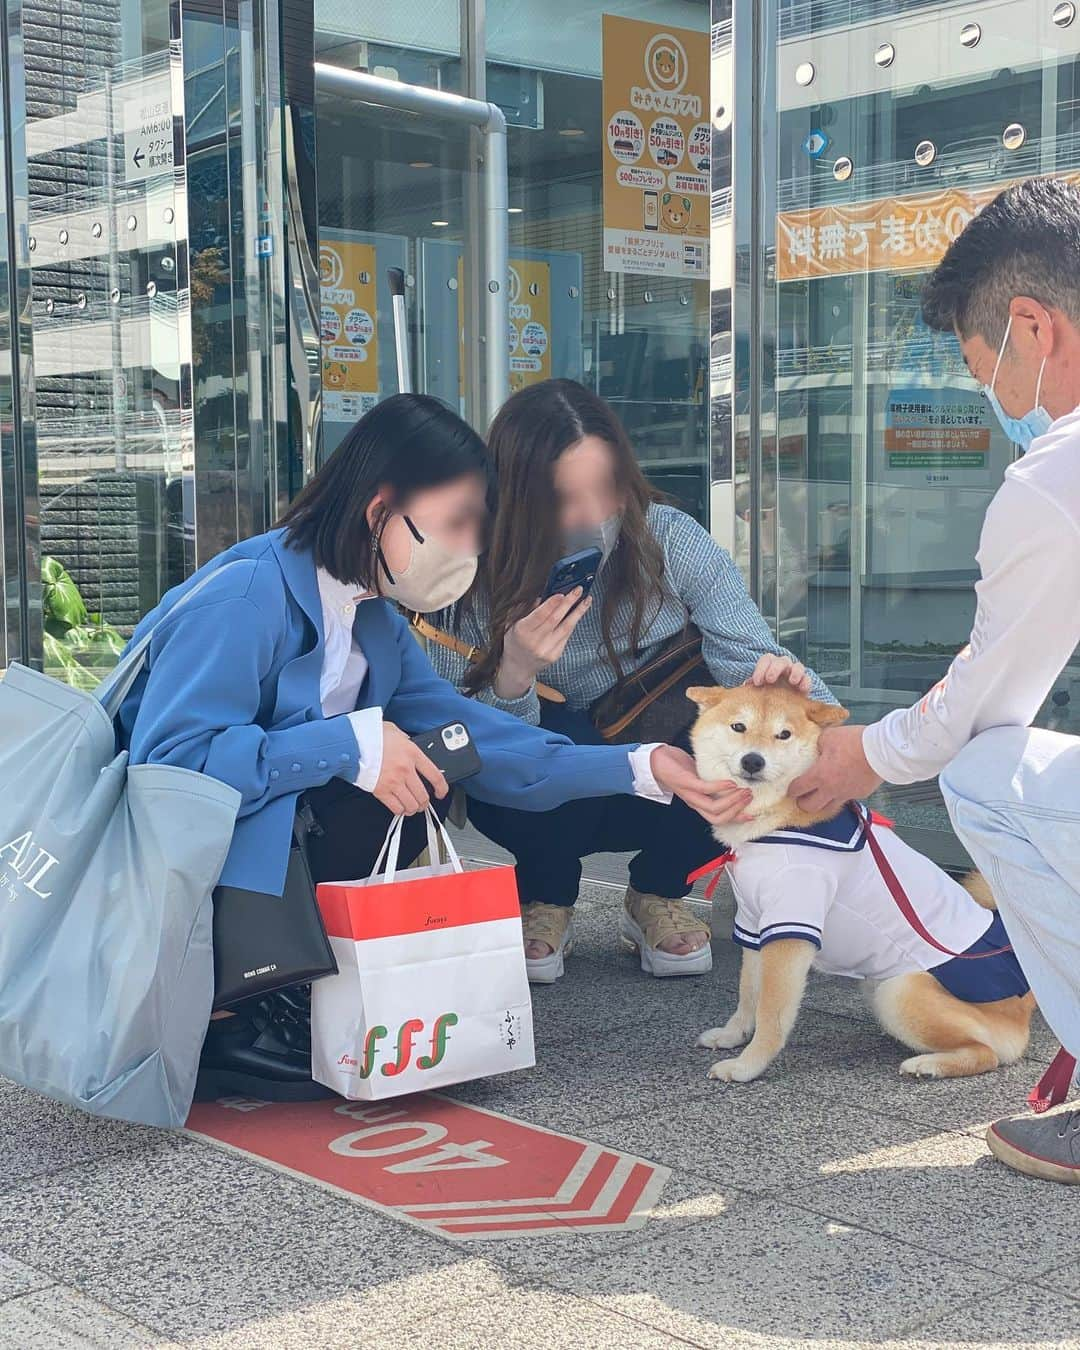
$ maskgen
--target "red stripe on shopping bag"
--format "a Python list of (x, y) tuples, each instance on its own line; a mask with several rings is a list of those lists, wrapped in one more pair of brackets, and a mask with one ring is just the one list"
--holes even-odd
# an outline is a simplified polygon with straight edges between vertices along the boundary
[(508, 866), (436, 877), (363, 886), (347, 883), (321, 883), (317, 889), (318, 901), (328, 936), (358, 940), (434, 931), (516, 917), (520, 915), (514, 870)]

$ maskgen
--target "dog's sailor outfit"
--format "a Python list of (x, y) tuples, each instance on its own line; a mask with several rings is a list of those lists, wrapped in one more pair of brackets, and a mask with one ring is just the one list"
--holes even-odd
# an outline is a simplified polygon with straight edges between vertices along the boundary
[[(929, 944), (912, 928), (896, 904), (867, 846), (861, 820), (851, 806), (832, 820), (805, 830), (786, 829), (740, 846), (728, 869), (737, 904), (733, 937), (736, 942), (754, 951), (784, 937), (810, 941), (818, 950), (813, 965), (819, 971), (861, 979), (880, 980), (928, 970), (954, 995), (969, 1002), (987, 1002), (1026, 993), (1028, 986), (1012, 951), (980, 960), (953, 959)], [(886, 828), (874, 834), (926, 929), (944, 946), (958, 953), (973, 954), (1007, 945), (1008, 939), (999, 916), (980, 907), (956, 881)]]

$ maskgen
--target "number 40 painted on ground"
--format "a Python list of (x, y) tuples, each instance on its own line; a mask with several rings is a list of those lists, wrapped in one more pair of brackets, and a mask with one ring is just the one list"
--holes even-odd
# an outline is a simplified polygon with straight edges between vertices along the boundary
[[(379, 1104), (346, 1103), (334, 1109), (336, 1113), (368, 1123), (362, 1128), (343, 1135), (328, 1144), (330, 1151), (345, 1157), (375, 1158), (427, 1149), (445, 1139), (448, 1131), (438, 1123), (400, 1120), (408, 1112), (402, 1108)], [(487, 1168), (506, 1165), (509, 1161), (488, 1152), (493, 1146), (489, 1141), (476, 1140), (466, 1143), (449, 1143), (416, 1157), (385, 1166), (383, 1170), (396, 1174)], [(390, 1133), (397, 1134), (406, 1130), (418, 1131), (418, 1136), (394, 1143), (365, 1147), (365, 1143)]]

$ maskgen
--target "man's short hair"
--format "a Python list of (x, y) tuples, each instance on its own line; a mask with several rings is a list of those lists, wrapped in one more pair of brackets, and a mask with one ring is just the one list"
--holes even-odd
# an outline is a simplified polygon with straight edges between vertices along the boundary
[(1031, 296), (1049, 309), (1058, 309), (1080, 326), (1080, 188), (1059, 178), (1035, 178), (1013, 185), (1001, 193), (967, 224), (926, 282), (922, 295), (922, 315), (929, 328), (957, 333), (965, 339), (979, 333), (993, 349), (1003, 342), (1011, 299), (1019, 295)]

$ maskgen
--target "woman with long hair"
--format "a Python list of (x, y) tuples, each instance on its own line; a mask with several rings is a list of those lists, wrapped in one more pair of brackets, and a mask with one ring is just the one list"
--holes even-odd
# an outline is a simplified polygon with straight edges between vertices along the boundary
[[(728, 554), (688, 514), (659, 500), (636, 461), (627, 433), (608, 404), (575, 381), (551, 380), (525, 388), (510, 398), (493, 422), (488, 441), (498, 481), (490, 545), (470, 596), (436, 620), (456, 646), (434, 642), (429, 650), (436, 668), (476, 700), (512, 713), (523, 721), (561, 731), (583, 746), (604, 744), (590, 713), (597, 701), (624, 682), (693, 625), (701, 632), (703, 661), (718, 684), (786, 680), (821, 699), (834, 700), (820, 680), (776, 644)], [(508, 804), (471, 801), (470, 818), (480, 830), (515, 856), (530, 979), (547, 983), (560, 977), (572, 939), (572, 908), (578, 895), (582, 857), (595, 852), (634, 852), (622, 921), (622, 934), (640, 950), (642, 968), (658, 976), (702, 973), (711, 967), (708, 926), (685, 905), (688, 874), (718, 852), (708, 824), (680, 800), (667, 807), (645, 800), (587, 798), (531, 816)], [(603, 562), (589, 598), (577, 592), (538, 602), (554, 562), (589, 543), (599, 547)], [(717, 792), (713, 826), (743, 818), (752, 792), (731, 782)], [(566, 701), (543, 701), (537, 694), (538, 675)], [(470, 663), (459, 653), (463, 644), (479, 651)]]
[[(483, 766), (469, 784), (477, 801), (543, 813), (579, 796), (679, 792), (713, 817), (713, 797), (684, 752), (665, 746), (582, 747), (463, 696), (435, 673), (396, 606), (429, 613), (457, 600), (474, 580), (487, 510), (489, 460), (483, 441), (455, 414), (433, 398), (400, 394), (381, 403), (361, 419), (273, 530), (229, 548), (168, 594), (136, 630), (135, 640), (156, 623), (147, 665), (121, 709), (122, 742), (134, 763), (165, 763), (194, 769), (229, 784), (241, 794), (239, 817), (219, 885), (263, 894), (269, 902), (283, 894), (295, 816), (312, 825), (310, 859), (315, 882), (368, 875), (393, 815), (413, 816), (448, 793), (444, 776), (409, 737), (459, 720), (467, 726)], [(285, 989), (211, 1023), (202, 1054), (202, 1089), (295, 1099), (324, 1093), (310, 1083), (310, 1047), (304, 993)], [(413, 858), (423, 847), (416, 821), (406, 822), (402, 858)]]

